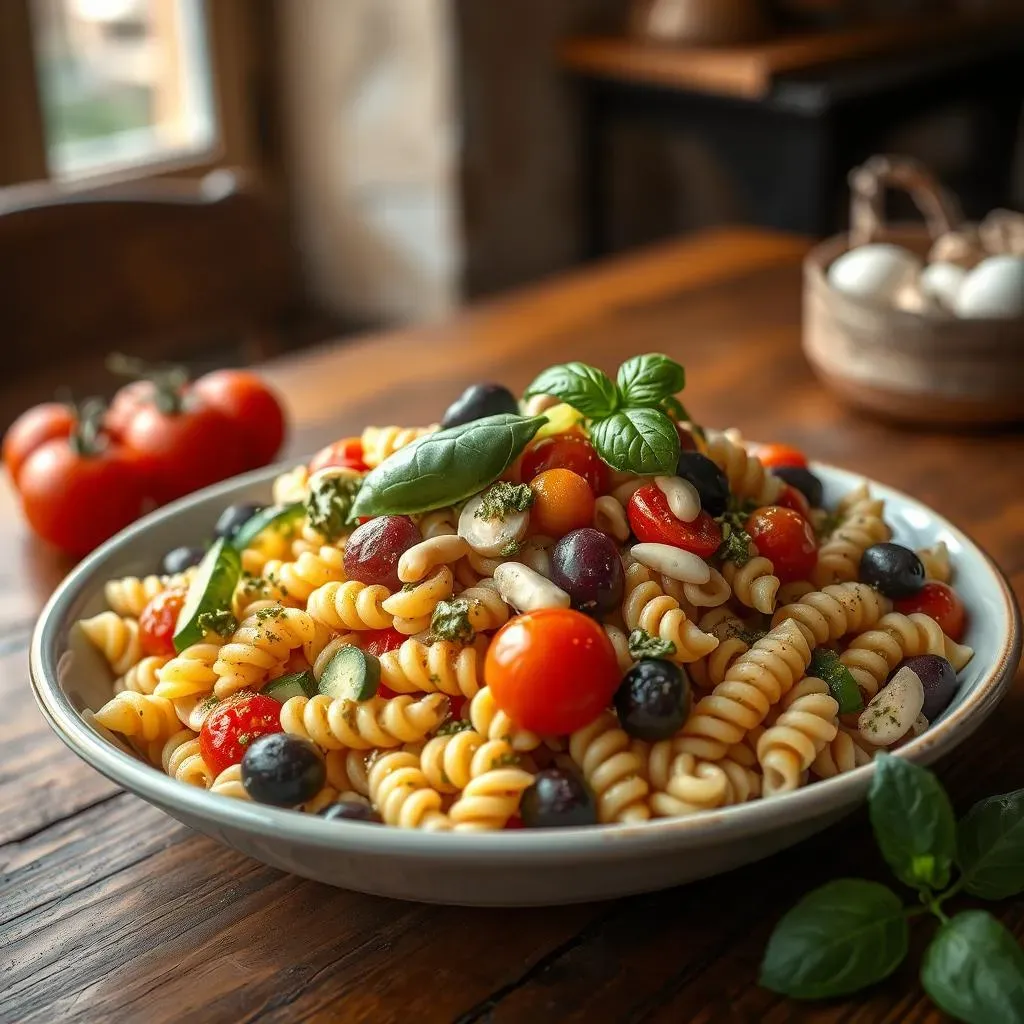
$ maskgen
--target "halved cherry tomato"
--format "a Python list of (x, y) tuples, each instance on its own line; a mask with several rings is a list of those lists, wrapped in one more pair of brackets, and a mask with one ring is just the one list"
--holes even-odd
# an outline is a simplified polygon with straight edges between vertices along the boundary
[(308, 468), (310, 474), (327, 467), (338, 466), (349, 468), (362, 472), (368, 469), (365, 463), (362, 443), (360, 437), (347, 437), (333, 443), (321, 449), (310, 461)]
[(541, 473), (551, 469), (558, 468), (570, 470), (586, 480), (596, 496), (607, 492), (610, 478), (610, 469), (600, 458), (589, 441), (579, 434), (571, 433), (544, 438), (530, 443), (524, 451), (520, 466), (520, 478), (530, 482)]
[(810, 524), (797, 512), (777, 505), (764, 507), (754, 511), (745, 524), (745, 528), (761, 554), (772, 562), (774, 573), (782, 583), (806, 579), (817, 563), (817, 542)]
[(790, 484), (785, 484), (776, 500), (778, 506), (797, 512), (802, 518), (810, 522), (811, 514), (811, 506), (806, 496)]
[(765, 467), (807, 467), (807, 460), (805, 456), (799, 449), (785, 444), (777, 443), (773, 444), (760, 445), (755, 449), (755, 453)]
[(145, 654), (174, 656), (175, 652), (173, 638), (179, 613), (185, 601), (186, 591), (181, 588), (170, 588), (158, 594), (148, 602), (139, 617), (139, 632), (141, 645)]
[(246, 459), (244, 468), (256, 468), (270, 463), (282, 448), (286, 429), (285, 416), (281, 401), (260, 376), (244, 370), (224, 369), (209, 373), (197, 379), (190, 389), (190, 393), (200, 397), (206, 405), (220, 410), (239, 428), (245, 439), (244, 451)]
[(399, 648), (403, 642), (410, 638), (392, 627), (384, 629), (367, 631), (361, 634), (361, 641), (360, 645), (365, 652), (379, 658), (383, 653)]
[(515, 616), (496, 633), (488, 650), (485, 663), (485, 678), (497, 705), (520, 727), (546, 735), (565, 735), (588, 724), (607, 707), (621, 679), (613, 647), (602, 625), (579, 612), (567, 609), (546, 609)]
[(214, 773), (219, 773), (232, 765), (240, 763), (247, 748), (259, 737), (283, 731), (280, 724), (281, 704), (272, 697), (244, 691), (217, 706), (206, 719), (200, 731), (199, 741), (202, 758)]
[(666, 544), (684, 549), (705, 558), (714, 554), (723, 542), (721, 527), (703, 510), (694, 521), (689, 523), (682, 522), (673, 515), (663, 492), (653, 483), (640, 488), (632, 495), (627, 504), (627, 513), (631, 528), (641, 542)]
[(53, 402), (34, 406), (19, 416), (8, 429), (3, 439), (3, 460), (12, 481), (16, 487), (20, 469), (29, 455), (48, 441), (69, 437), (75, 429), (77, 419), (73, 410), (68, 406)]
[(530, 487), (534, 495), (531, 517), (531, 527), (535, 533), (559, 538), (572, 530), (592, 525), (595, 505), (595, 496), (590, 486), (582, 476), (568, 469), (555, 468), (544, 471), (530, 480)]
[(457, 720), (465, 717), (465, 711), (470, 699), (463, 696), (449, 696), (449, 714), (450, 720)]
[(948, 585), (938, 581), (927, 581), (919, 591), (910, 597), (899, 599), (894, 602), (895, 609), (902, 614), (923, 613), (934, 619), (949, 638), (957, 642), (962, 640), (966, 626), (966, 611), (963, 602), (957, 593)]

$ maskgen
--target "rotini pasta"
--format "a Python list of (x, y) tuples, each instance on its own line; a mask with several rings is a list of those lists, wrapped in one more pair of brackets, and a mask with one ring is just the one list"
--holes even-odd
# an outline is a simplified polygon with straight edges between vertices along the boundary
[(122, 676), (142, 659), (142, 651), (137, 621), (132, 618), (125, 618), (112, 611), (106, 611), (79, 622), (79, 628), (99, 652), (104, 656), (115, 675)]
[(221, 647), (213, 669), (218, 678), (214, 686), (216, 696), (222, 699), (241, 689), (251, 688), (267, 680), (271, 672), (283, 665), (292, 650), (313, 639), (316, 627), (309, 615), (300, 609), (283, 608), (260, 611), (244, 621), (226, 644)]
[(718, 646), (718, 640), (702, 631), (686, 617), (677, 600), (667, 595), (652, 579), (650, 570), (636, 562), (626, 570), (625, 595), (622, 614), (629, 630), (638, 628), (673, 644), (675, 651), (670, 657), (680, 663), (693, 662), (709, 653)]
[(407, 828), (423, 828), (427, 830), (447, 830), (451, 828), (450, 819), (441, 811), (442, 795), (431, 787), (421, 769), (416, 755), (405, 751), (393, 751), (381, 754), (373, 763), (368, 774), (370, 797), (386, 824)]
[(360, 630), (389, 628), (393, 625), (394, 617), (383, 609), (383, 604), (391, 595), (385, 586), (363, 584), (354, 580), (342, 583), (329, 583), (313, 592), (307, 602), (306, 609), (311, 617), (333, 629), (342, 630)]
[(757, 456), (748, 453), (742, 446), (723, 433), (707, 431), (707, 455), (726, 474), (733, 497), (741, 501), (748, 500), (760, 505), (771, 505), (777, 500), (782, 488), (782, 481), (766, 470)]
[(480, 745), (471, 759), (469, 772), (470, 777), (449, 810), (449, 817), (455, 831), (494, 831), (502, 829), (518, 809), (522, 793), (533, 783), (533, 775), (516, 764), (516, 757), (506, 740), (493, 740)]
[(189, 729), (182, 729), (172, 735), (166, 742), (162, 749), (161, 762), (165, 773), (183, 783), (207, 790), (213, 784), (213, 774), (202, 758), (197, 734)]
[(159, 696), (172, 700), (183, 697), (199, 696), (211, 693), (219, 678), (214, 667), (220, 655), (222, 644), (205, 641), (187, 648), (175, 657), (167, 661), (157, 672), (158, 683), (154, 691)]
[(632, 822), (645, 820), (650, 817), (650, 807), (648, 802), (649, 786), (644, 777), (642, 760), (631, 750), (630, 738), (618, 725), (614, 715), (607, 711), (589, 725), (573, 733), (570, 739), (570, 753), (574, 762), (579, 766), (597, 799), (599, 822)]
[(303, 552), (293, 561), (268, 560), (263, 569), (263, 577), (266, 581), (265, 596), (275, 601), (304, 608), (313, 592), (327, 584), (345, 580), (344, 554), (341, 549), (331, 546), (321, 546), (317, 552), (309, 551)]
[(483, 667), (478, 646), (464, 646), (448, 641), (438, 641), (428, 644), (413, 637), (402, 643), (398, 649), (383, 653), (380, 658), (381, 681), (395, 693), (425, 693), (438, 692), (454, 696), (474, 697), (483, 685)]
[(773, 626), (788, 620), (797, 622), (811, 645), (822, 645), (835, 641), (848, 634), (861, 633), (875, 626), (883, 615), (891, 611), (891, 601), (866, 584), (855, 582), (826, 585), (821, 591), (812, 591), (802, 595), (796, 603), (784, 606), (777, 610), (772, 621)]
[(427, 427), (416, 427), (404, 428), (396, 426), (365, 428), (362, 434), (363, 462), (372, 469), (403, 447), (437, 430), (437, 425)]
[(149, 742), (166, 739), (179, 729), (179, 722), (171, 702), (158, 696), (125, 691), (117, 694), (94, 714), (95, 721), (106, 728), (123, 736)]
[(926, 578), (947, 584), (951, 582), (952, 576), (952, 568), (948, 546), (943, 540), (932, 546), (918, 549), (916, 553), (924, 566)]
[(723, 562), (722, 573), (737, 599), (745, 606), (766, 614), (774, 612), (776, 597), (781, 582), (774, 574), (774, 568), (771, 561), (757, 554), (755, 548), (750, 558), (742, 567), (731, 561)]
[(399, 632), (410, 636), (429, 629), (433, 613), (439, 603), (453, 595), (454, 579), (451, 569), (443, 565), (431, 576), (417, 584), (408, 583), (401, 590), (382, 601), (381, 608), (384, 613), (393, 617), (393, 627)]
[(154, 693), (159, 683), (159, 670), (170, 660), (164, 656), (146, 656), (115, 681), (115, 690), (119, 691), (126, 690), (144, 694), (150, 694)]

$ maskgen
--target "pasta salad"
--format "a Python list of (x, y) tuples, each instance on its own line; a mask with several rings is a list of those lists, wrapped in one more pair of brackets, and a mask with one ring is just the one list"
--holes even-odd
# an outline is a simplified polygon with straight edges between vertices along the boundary
[(453, 831), (607, 824), (685, 815), (782, 794), (853, 769), (922, 732), (951, 703), (972, 650), (961, 643), (967, 621), (945, 545), (916, 552), (893, 542), (883, 503), (862, 484), (825, 509), (821, 484), (801, 452), (785, 445), (748, 445), (738, 433), (699, 427), (680, 403), (684, 370), (664, 355), (644, 355), (623, 363), (615, 380), (580, 362), (542, 372), (520, 399), (498, 385), (471, 386), (433, 426), (368, 428), (276, 478), (268, 505), (226, 508), (206, 545), (167, 552), (160, 574), (109, 581), (106, 610), (77, 625), (108, 662), (115, 680), (111, 700), (86, 716), (100, 733), (182, 783), (219, 795), (365, 823)]

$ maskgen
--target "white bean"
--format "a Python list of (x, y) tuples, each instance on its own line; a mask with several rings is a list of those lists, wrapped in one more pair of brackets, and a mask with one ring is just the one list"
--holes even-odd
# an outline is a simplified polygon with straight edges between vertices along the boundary
[(546, 578), (551, 579), (552, 568), (550, 550), (554, 543), (550, 538), (535, 536), (524, 542), (518, 554), (514, 556), (515, 560), (524, 564)]
[(701, 504), (699, 494), (693, 484), (689, 481), (680, 477), (658, 476), (655, 480), (655, 484), (665, 497), (673, 516), (683, 522), (693, 522), (698, 516), (701, 510)]
[(631, 556), (638, 562), (653, 570), (685, 583), (691, 583), (700, 585), (708, 583), (711, 578), (711, 567), (700, 557), (692, 553), (670, 545), (654, 543), (641, 543), (633, 546), (630, 551)]
[(896, 673), (885, 687), (878, 691), (861, 714), (858, 723), (859, 732), (866, 741), (876, 746), (887, 747), (895, 743), (913, 728), (922, 710), (924, 701), (924, 689), (920, 678), (908, 665)]
[(494, 579), (501, 597), (520, 612), (527, 612), (547, 608), (568, 608), (571, 602), (568, 594), (528, 566), (515, 562), (505, 562), (494, 570)]
[(596, 499), (593, 520), (593, 526), (600, 531), (608, 534), (622, 543), (630, 537), (630, 527), (623, 506), (612, 495), (604, 495)]
[(489, 557), (503, 556), (516, 547), (529, 530), (530, 515), (528, 510), (520, 512), (510, 511), (500, 518), (486, 519), (477, 517), (476, 513), (483, 501), (482, 495), (469, 500), (459, 517), (458, 533), (477, 554)]

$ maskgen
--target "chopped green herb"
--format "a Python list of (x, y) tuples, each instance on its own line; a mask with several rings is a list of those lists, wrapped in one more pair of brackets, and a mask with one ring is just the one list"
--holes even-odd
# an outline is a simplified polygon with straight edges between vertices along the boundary
[(514, 540), (510, 540), (501, 550), (499, 554), (503, 557), (510, 558), (516, 555), (522, 548), (521, 542)]
[(750, 647), (762, 639), (767, 635), (767, 631), (763, 630), (753, 629), (745, 627), (742, 623), (736, 622), (729, 625), (727, 629), (727, 635), (740, 640)]
[(247, 747), (252, 740), (252, 735), (247, 732), (242, 732), (237, 735), (237, 741), (240, 746)]
[(479, 506), (473, 516), (486, 520), (503, 519), (510, 513), (526, 511), (533, 504), (534, 494), (527, 484), (515, 484), (505, 481), (498, 481), (484, 493)]
[(211, 633), (221, 637), (230, 637), (238, 627), (238, 622), (235, 616), (228, 610), (202, 612), (199, 616), (196, 623), (198, 628), (203, 634)]
[(201, 700), (198, 706), (201, 711), (208, 712), (220, 702), (218, 698), (214, 694), (210, 694)]
[(491, 770), (495, 770), (500, 767), (513, 766), (520, 764), (520, 757), (513, 752), (509, 752), (498, 757), (492, 759), (491, 764)]
[(838, 529), (842, 522), (842, 518), (837, 512), (829, 512), (819, 517), (815, 515), (814, 529), (819, 540), (829, 537)]
[(723, 541), (715, 555), (723, 562), (732, 562), (738, 567), (743, 567), (751, 558), (751, 549), (752, 541), (749, 535), (742, 529), (734, 529), (727, 521), (723, 526)]
[(628, 639), (630, 656), (635, 660), (647, 658), (658, 659), (668, 658), (677, 652), (674, 642), (651, 636), (646, 630), (638, 628), (631, 632)]
[(462, 597), (438, 602), (431, 619), (430, 631), (433, 637), (438, 639), (468, 643), (475, 639), (475, 632), (469, 620), (470, 603)]
[(362, 482), (357, 476), (327, 475), (316, 481), (306, 500), (306, 512), (309, 525), (329, 541), (333, 541), (351, 531), (351, 511)]
[(278, 620), (284, 615), (284, 609), (280, 606), (275, 606), (259, 609), (255, 614), (257, 622), (264, 623), (271, 620)]
[(411, 592), (416, 588), (417, 584), (410, 582), (408, 582), (403, 584), (401, 589), (403, 593), (407, 593)]
[(453, 735), (466, 730), (472, 729), (472, 721), (465, 719), (451, 719), (440, 726), (436, 731), (436, 735)]
[(435, 673), (431, 673), (428, 677), (428, 682), (437, 687), (440, 683), (440, 677)]
[[(827, 684), (832, 695), (840, 704), (840, 713), (847, 714), (863, 709), (863, 698), (855, 679), (846, 665), (841, 662), (839, 654), (827, 648), (817, 648), (813, 653), (809, 670), (811, 674), (821, 679)], [(881, 709), (877, 706), (873, 713), (876, 717)]]
[(281, 642), (281, 637), (277, 634), (268, 630), (264, 630), (264, 637), (268, 642), (276, 644)]

